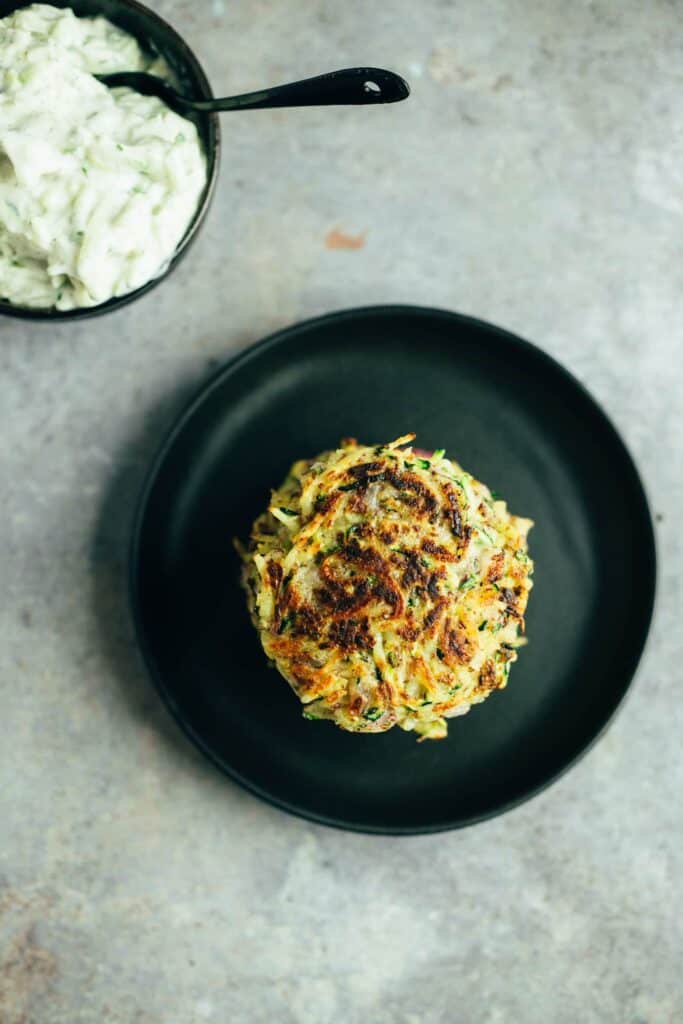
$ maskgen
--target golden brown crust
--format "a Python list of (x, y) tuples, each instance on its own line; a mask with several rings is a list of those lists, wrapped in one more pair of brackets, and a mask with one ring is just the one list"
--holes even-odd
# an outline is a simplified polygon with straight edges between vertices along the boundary
[(310, 717), (330, 718), (349, 730), (381, 731), (396, 724), (436, 739), (446, 734), (444, 716), (455, 715), (506, 683), (528, 597), (532, 564), (526, 553), (526, 533), (531, 523), (508, 515), (503, 502), (494, 502), (488, 490), (440, 453), (428, 459), (400, 446), (407, 438), (388, 446), (365, 447), (354, 444), (295, 465), (281, 488), (275, 492), (268, 511), (255, 522), (244, 574), (252, 614), (266, 652), (300, 696)]

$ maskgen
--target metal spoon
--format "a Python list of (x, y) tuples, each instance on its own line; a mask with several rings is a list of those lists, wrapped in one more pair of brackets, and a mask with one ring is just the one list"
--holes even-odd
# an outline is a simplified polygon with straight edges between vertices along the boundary
[(195, 100), (182, 95), (160, 78), (143, 72), (123, 72), (96, 76), (100, 82), (111, 88), (128, 87), (142, 94), (157, 96), (171, 108), (182, 114), (194, 112), (216, 112), (233, 110), (330, 105), (391, 103), (408, 98), (410, 91), (408, 84), (398, 75), (386, 70), (374, 68), (355, 68), (341, 70), (304, 80), (259, 91), (221, 99)]

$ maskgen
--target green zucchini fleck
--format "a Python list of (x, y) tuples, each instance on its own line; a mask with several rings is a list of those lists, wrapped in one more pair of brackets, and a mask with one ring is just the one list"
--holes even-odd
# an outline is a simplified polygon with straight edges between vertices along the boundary
[(476, 575), (471, 575), (461, 582), (458, 589), (461, 591), (466, 591), (472, 588), (478, 584), (478, 579)]
[(372, 721), (376, 721), (382, 714), (382, 709), (377, 707), (372, 707), (363, 713), (363, 718)]

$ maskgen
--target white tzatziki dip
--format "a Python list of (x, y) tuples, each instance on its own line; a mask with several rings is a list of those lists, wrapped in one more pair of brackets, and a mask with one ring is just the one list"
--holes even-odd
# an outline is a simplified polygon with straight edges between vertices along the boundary
[(55, 307), (60, 310), (92, 306), (133, 291), (159, 275), (169, 263), (196, 211), (208, 177), (206, 159), (194, 124), (169, 109), (162, 101), (124, 89), (110, 90), (95, 79), (93, 74), (140, 70), (171, 77), (167, 65), (144, 54), (135, 38), (102, 18), (77, 18), (71, 10), (35, 3), (0, 20), (0, 298), (25, 307)]

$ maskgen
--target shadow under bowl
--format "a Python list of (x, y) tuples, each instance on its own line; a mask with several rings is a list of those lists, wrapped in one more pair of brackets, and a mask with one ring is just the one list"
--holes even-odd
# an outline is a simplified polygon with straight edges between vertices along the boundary
[[(145, 50), (162, 56), (176, 74), (182, 93), (201, 99), (214, 98), (207, 78), (196, 56), (176, 30), (149, 8), (133, 0), (49, 0), (53, 6), (72, 9), (78, 17), (102, 16), (134, 36)], [(211, 204), (219, 171), (220, 157), (220, 124), (217, 114), (199, 114), (188, 117), (195, 123), (207, 157), (207, 182), (195, 214), (167, 267), (162, 273), (134, 291), (91, 307), (62, 311), (52, 308), (40, 308), (20, 306), (7, 301), (0, 301), (0, 316), (57, 323), (64, 321), (86, 319), (116, 310), (139, 298), (165, 280), (185, 255), (203, 223)], [(33, 0), (0, 0), (0, 19), (29, 4)]]

